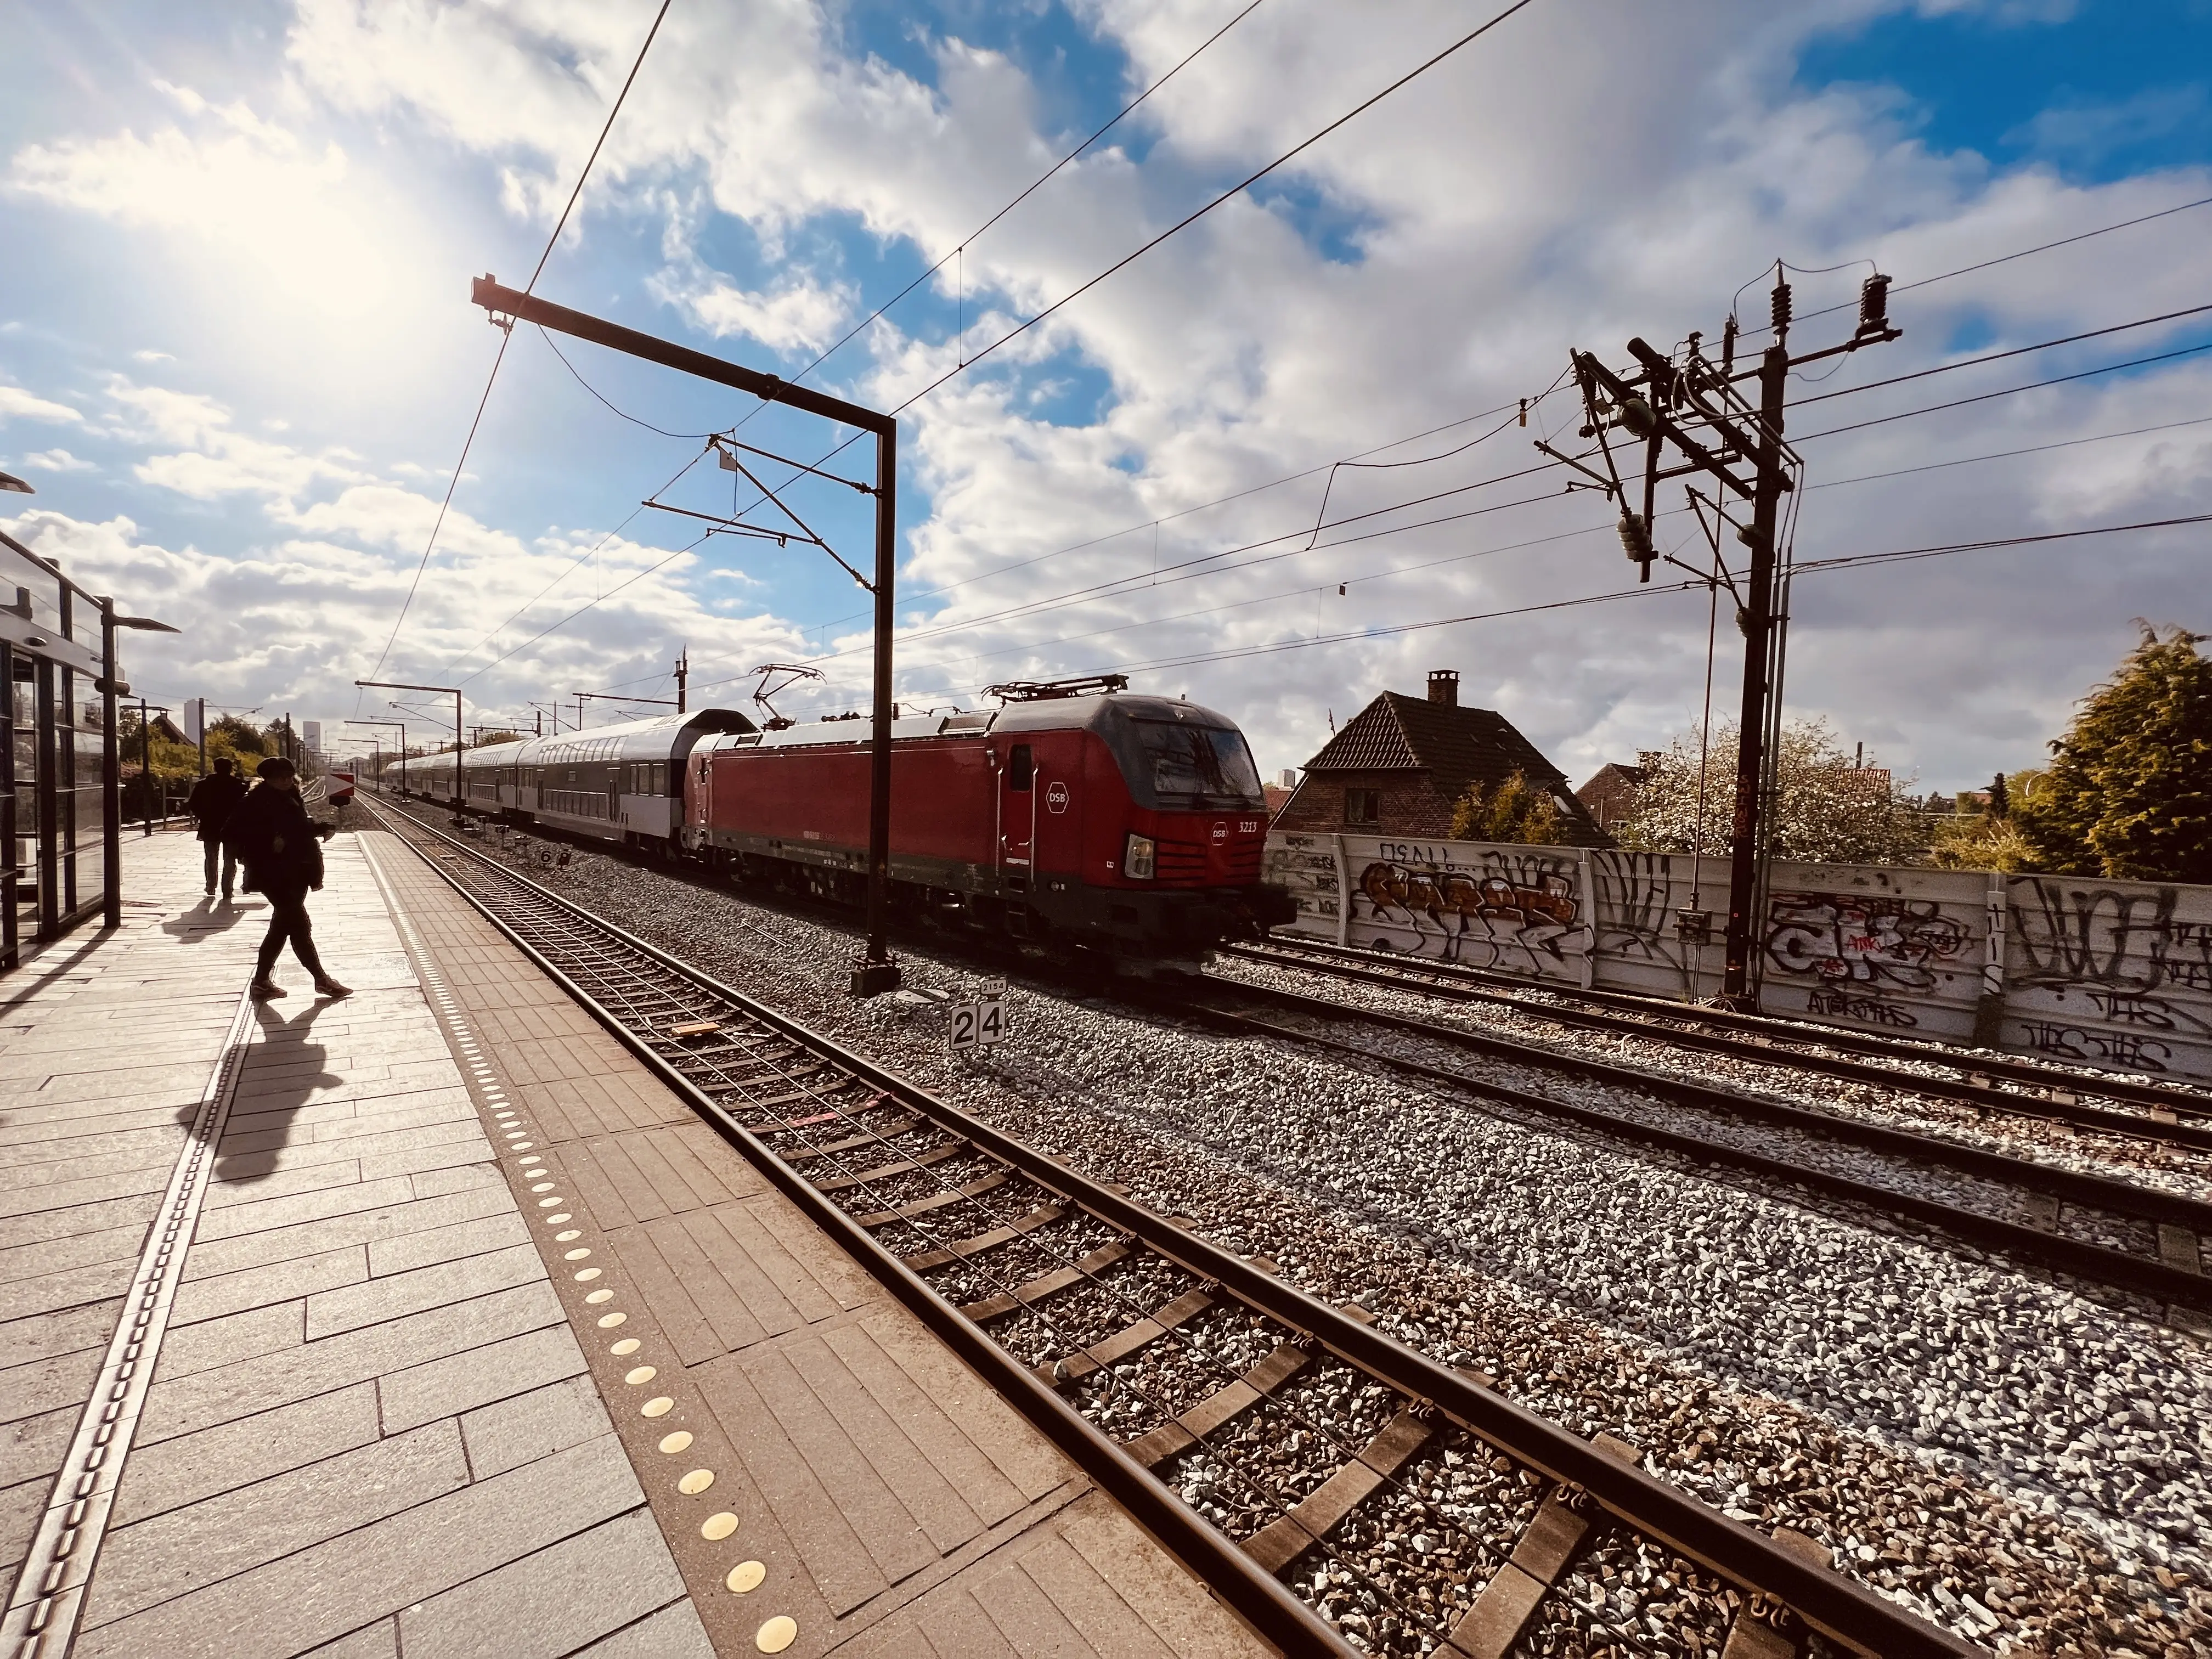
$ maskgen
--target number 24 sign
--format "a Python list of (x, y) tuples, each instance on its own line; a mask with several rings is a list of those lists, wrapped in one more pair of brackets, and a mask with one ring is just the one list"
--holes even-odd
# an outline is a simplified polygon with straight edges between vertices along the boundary
[(1005, 1036), (1006, 1005), (998, 1000), (958, 1003), (950, 1009), (949, 1047), (957, 1053), (996, 1044)]

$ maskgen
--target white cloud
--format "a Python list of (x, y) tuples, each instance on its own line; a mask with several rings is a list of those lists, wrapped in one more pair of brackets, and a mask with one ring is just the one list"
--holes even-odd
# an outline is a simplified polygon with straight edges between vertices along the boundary
[(149, 364), (154, 363), (176, 361), (172, 354), (152, 349), (142, 349), (132, 353), (134, 360)]
[(18, 386), (0, 384), (0, 419), (30, 419), (52, 423), (83, 424), (84, 417), (81, 411), (70, 406), (39, 397)]
[(95, 470), (94, 463), (74, 456), (64, 449), (56, 448), (46, 451), (33, 453), (23, 457), (25, 464), (32, 467), (58, 472), (73, 472)]
[(233, 428), (231, 411), (210, 396), (137, 384), (116, 376), (106, 395), (120, 416), (126, 434), (147, 443), (179, 446), (173, 451), (149, 455), (132, 469), (142, 482), (204, 501), (234, 494), (254, 494), (285, 502), (322, 483), (357, 482), (368, 477), (351, 453), (339, 449), (313, 453), (250, 436)]
[(674, 308), (695, 326), (720, 338), (744, 334), (774, 349), (818, 349), (835, 338), (844, 325), (852, 298), (847, 289), (821, 288), (803, 277), (783, 283), (769, 293), (746, 292), (720, 273), (696, 268), (682, 272), (665, 271), (647, 280), (648, 292)]

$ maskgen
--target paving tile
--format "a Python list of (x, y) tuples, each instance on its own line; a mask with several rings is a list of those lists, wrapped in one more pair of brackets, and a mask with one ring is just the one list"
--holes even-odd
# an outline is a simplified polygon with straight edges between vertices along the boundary
[(472, 1476), (483, 1480), (611, 1431), (609, 1415), (589, 1376), (581, 1371), (564, 1380), (465, 1413), (459, 1419)]
[(318, 1293), (307, 1298), (307, 1336), (312, 1341), (362, 1327), (544, 1279), (546, 1272), (535, 1248), (526, 1242), (486, 1254), (475, 1255)]
[(129, 1524), (374, 1442), (380, 1434), (374, 1382), (366, 1381), (271, 1411), (153, 1444), (133, 1444), (117, 1497), (116, 1525)]
[(411, 1173), (408, 1178), (418, 1200), (464, 1192), (497, 1188), (502, 1202), (507, 1202), (505, 1178), (489, 1158), (461, 1164), (432, 1168)]
[(715, 1650), (690, 1600), (685, 1598), (578, 1651), (574, 1659), (714, 1659)]
[(0, 1192), (0, 1217), (12, 1217), (32, 1212), (143, 1194), (159, 1194), (166, 1188), (174, 1162), (173, 1158), (140, 1169)]
[(166, 1171), (173, 1166), (181, 1142), (181, 1136), (169, 1136), (155, 1144), (107, 1151), (105, 1139), (96, 1138), (86, 1145), (63, 1143), (67, 1151), (58, 1154), (50, 1146), (46, 1155), (34, 1161), (16, 1160), (0, 1169), (0, 1190), (32, 1196), (59, 1186), (150, 1169)]
[(435, 1596), (400, 1613), (400, 1639), (406, 1659), (472, 1659), (487, 1653), (565, 1655), (676, 1601), (684, 1594), (684, 1583), (650, 1514), (640, 1509)]
[(359, 1283), (369, 1277), (368, 1252), (358, 1244), (224, 1274), (188, 1281), (181, 1285), (172, 1308), (170, 1323), (173, 1329)]
[[(401, 1177), (392, 1178), (254, 1202), (242, 1202), (204, 1212), (196, 1234), (195, 1252), (200, 1243), (228, 1238), (243, 1233), (267, 1231), (306, 1222), (374, 1210), (381, 1206), (407, 1202), (414, 1194)], [(217, 1179), (224, 1176), (219, 1157)]]
[(270, 1262), (440, 1228), (513, 1210), (513, 1202), (503, 1183), (473, 1182), (448, 1192), (416, 1197), (409, 1189), (412, 1177), (398, 1177), (385, 1187), (387, 1200), (376, 1206), (264, 1230), (242, 1230), (236, 1235), (210, 1239), (207, 1234), (209, 1218), (204, 1215), (185, 1266), (185, 1282)]
[(398, 1659), (397, 1618), (386, 1618), (329, 1644), (315, 1647), (301, 1659)]
[(391, 1433), (434, 1419), (464, 1412), (585, 1372), (586, 1362), (565, 1322), (474, 1347), (380, 1377), (379, 1386), (385, 1432)]
[(88, 1304), (113, 1298), (127, 1291), (136, 1270), (135, 1256), (19, 1279), (0, 1285), (0, 1320), (12, 1321), (57, 1313)]
[(368, 1249), (370, 1273), (379, 1277), (529, 1243), (529, 1225), (519, 1214), (508, 1212), (373, 1242)]
[(110, 1532), (100, 1555), (85, 1607), (84, 1628), (98, 1627), (395, 1515), (467, 1485), (468, 1475), (457, 1425), (446, 1421), (383, 1439)]
[(0, 1579), (11, 1583), (36, 1531), (38, 1522), (48, 1502), (52, 1482), (48, 1478), (23, 1481), (0, 1491)]
[(100, 1371), (106, 1348), (104, 1339), (101, 1345), (41, 1359), (0, 1372), (0, 1421), (13, 1422), (41, 1415), (61, 1407), (81, 1407), (88, 1395)]
[(88, 1347), (104, 1347), (112, 1334), (122, 1304), (118, 1299), (74, 1308), (63, 1314), (48, 1315), (0, 1324), (0, 1368), (13, 1367), (35, 1359)]
[(270, 1357), (300, 1348), (304, 1340), (303, 1301), (293, 1300), (251, 1308), (169, 1331), (161, 1346), (155, 1382), (174, 1382), (194, 1374), (239, 1363), (268, 1364)]
[(82, 1406), (72, 1404), (0, 1425), (0, 1486), (9, 1486), (31, 1478), (51, 1478), (59, 1468), (82, 1413)]
[(236, 1170), (233, 1180), (210, 1188), (203, 1205), (204, 1212), (213, 1212), (242, 1203), (251, 1203), (326, 1189), (361, 1182), (363, 1178), (359, 1159), (343, 1159), (266, 1172), (250, 1168)]
[[(0, 1249), (0, 1284), (64, 1270), (124, 1260), (135, 1261), (145, 1237), (143, 1226), (121, 1225)], [(0, 1310), (0, 1319), (15, 1316)]]
[(27, 1212), (0, 1219), (0, 1246), (8, 1248), (126, 1224), (143, 1228), (159, 1207), (160, 1192), (149, 1192)]
[(550, 1285), (525, 1286), (345, 1334), (293, 1351), (282, 1366), (250, 1359), (155, 1384), (149, 1391), (138, 1431), (138, 1441), (148, 1443), (268, 1410), (356, 1382), (388, 1375), (513, 1335), (565, 1322)]
[(353, 1630), (387, 1611), (395, 1613), (635, 1507), (643, 1500), (620, 1447), (611, 1435), (459, 1490), (402, 1513), (80, 1636), (72, 1659), (281, 1659)]

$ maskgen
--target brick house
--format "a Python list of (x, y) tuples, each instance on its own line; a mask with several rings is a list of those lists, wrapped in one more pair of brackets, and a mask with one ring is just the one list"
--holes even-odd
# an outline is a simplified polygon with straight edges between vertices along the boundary
[(1574, 793), (1600, 827), (1611, 834), (1633, 817), (1638, 808), (1638, 793), (1649, 774), (1646, 764), (1607, 763)]
[(1458, 705), (1456, 671), (1431, 672), (1425, 700), (1385, 690), (1346, 724), (1304, 769), (1304, 778), (1273, 822), (1282, 830), (1448, 838), (1455, 802), (1475, 783), (1492, 788), (1520, 770), (1532, 786), (1550, 791), (1561, 811), (1564, 845), (1604, 846), (1612, 844), (1583, 805), (1568, 791), (1566, 777), (1498, 713)]

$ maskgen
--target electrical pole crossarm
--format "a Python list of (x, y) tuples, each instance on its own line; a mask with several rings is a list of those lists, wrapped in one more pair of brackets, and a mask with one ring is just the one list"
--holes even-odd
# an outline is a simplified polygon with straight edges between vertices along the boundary
[[(1654, 408), (1650, 410), (1659, 434), (1675, 446), (1693, 465), (1711, 474), (1741, 497), (1748, 500), (1754, 493), (1754, 486), (1736, 477), (1712, 451), (1684, 432), (1680, 426), (1662, 411)], [(1626, 402), (1633, 394), (1630, 386), (1588, 354), (1583, 354), (1583, 363), (1594, 383), (1610, 395), (1617, 404)]]
[(776, 403), (879, 434), (894, 428), (895, 422), (881, 413), (720, 359), (507, 288), (487, 275), (472, 282), (471, 300), (495, 316), (506, 315), (635, 356)]

